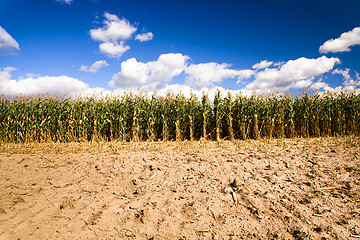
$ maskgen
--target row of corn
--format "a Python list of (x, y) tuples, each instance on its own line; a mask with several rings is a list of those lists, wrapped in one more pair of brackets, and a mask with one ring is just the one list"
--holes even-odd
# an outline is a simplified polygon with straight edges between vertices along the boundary
[(28, 97), (22, 96), (10, 99), (4, 97), (0, 97), (0, 142), (58, 142), (110, 140), (128, 141), (187, 140), (210, 139), (215, 140), (226, 139), (230, 140), (237, 139), (279, 138), (360, 135), (360, 95), (349, 93), (337, 95), (333, 94), (305, 94), (294, 97), (287, 95), (254, 96), (232, 95), (228, 93), (223, 95), (218, 91), (213, 99), (209, 99), (208, 95), (204, 94), (199, 98), (194, 95), (188, 98), (181, 94), (174, 95), (170, 93), (165, 96), (126, 93), (117, 97), (110, 97), (96, 98), (92, 97), (73, 99), (66, 97), (49, 96), (45, 95)]

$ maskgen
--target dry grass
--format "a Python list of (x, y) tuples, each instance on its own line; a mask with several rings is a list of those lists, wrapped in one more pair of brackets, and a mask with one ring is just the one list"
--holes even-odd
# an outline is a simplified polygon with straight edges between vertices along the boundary
[(220, 148), (226, 152), (239, 151), (249, 149), (253, 149), (255, 145), (259, 149), (270, 149), (274, 146), (280, 146), (284, 148), (291, 148), (300, 145), (316, 147), (316, 146), (339, 147), (337, 146), (348, 147), (360, 147), (360, 137), (356, 136), (345, 136), (343, 137), (331, 137), (309, 138), (274, 139), (244, 140), (238, 140), (230, 141), (226, 140), (214, 141), (201, 140), (197, 141), (159, 141), (131, 142), (103, 141), (81, 142), (59, 143), (50, 142), (48, 143), (38, 143), (34, 142), (26, 143), (0, 143), (0, 153), (24, 153), (28, 154), (51, 153), (59, 154), (62, 153), (82, 153), (86, 152), (93, 153), (111, 153), (115, 154), (124, 151), (136, 152), (137, 151), (156, 151), (163, 152), (173, 150), (200, 152), (207, 149)]

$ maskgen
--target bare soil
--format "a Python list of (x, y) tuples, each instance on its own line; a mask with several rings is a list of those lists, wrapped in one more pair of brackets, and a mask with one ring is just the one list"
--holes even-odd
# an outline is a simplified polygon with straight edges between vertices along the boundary
[(64, 144), (1, 144), (0, 160), (0, 239), (355, 239), (360, 238), (360, 143), (358, 138), (325, 138), (319, 139), (299, 139), (223, 142), (141, 143), (106, 143), (92, 146)]

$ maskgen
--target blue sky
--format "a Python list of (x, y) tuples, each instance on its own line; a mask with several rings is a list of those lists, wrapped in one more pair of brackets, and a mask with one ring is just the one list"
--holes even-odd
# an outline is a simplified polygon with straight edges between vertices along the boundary
[(231, 89), (235, 92), (251, 93), (255, 91), (267, 92), (276, 91), (293, 93), (307, 90), (333, 91), (350, 90), (360, 92), (360, 12), (360, 2), (356, 0), (335, 1), (331, 0), (276, 0), (272, 1), (256, 0), (252, 1), (174, 0), (131, 1), (89, 0), (2, 0), (0, 4), (0, 93), (11, 96), (22, 94), (56, 93), (60, 94), (69, 93), (73, 95), (91, 92), (120, 92), (126, 89), (142, 89), (143, 91), (163, 93), (167, 91), (200, 92), (219, 88), (224, 91)]

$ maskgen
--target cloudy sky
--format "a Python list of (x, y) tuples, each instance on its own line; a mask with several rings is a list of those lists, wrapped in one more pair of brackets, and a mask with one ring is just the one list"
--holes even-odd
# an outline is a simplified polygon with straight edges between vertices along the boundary
[(343, 89), (360, 91), (360, 0), (272, 0), (255, 0), (251, 1), (233, 0), (130, 0), (0, 0), (0, 94), (8, 95), (50, 93), (77, 95), (81, 93), (97, 92), (120, 92), (126, 89), (141, 89), (145, 91), (163, 93), (167, 91), (199, 92), (217, 89), (239, 91), (244, 93), (277, 91), (295, 93), (305, 90), (336, 91)]

